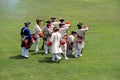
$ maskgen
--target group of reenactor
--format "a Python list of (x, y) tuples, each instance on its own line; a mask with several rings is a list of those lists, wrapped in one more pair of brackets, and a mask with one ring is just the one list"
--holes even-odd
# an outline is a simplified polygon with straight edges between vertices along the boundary
[(68, 31), (71, 26), (71, 22), (70, 21), (66, 21), (62, 18), (60, 18), (57, 22), (56, 17), (52, 17), (52, 18), (49, 19), (51, 20), (47, 20), (46, 23), (42, 28), (41, 26), (42, 20), (40, 19), (36, 19), (36, 25), (35, 25), (32, 33), (30, 33), (30, 30), (28, 28), (30, 24), (30, 22), (23, 23), (26, 25), (21, 29), (21, 43), (22, 51), (22, 55), (24, 58), (28, 58), (28, 51), (32, 44), (36, 45), (35, 46), (35, 52), (38, 52), (39, 50), (39, 46), (40, 38), (44, 39), (43, 40), (42, 48), (44, 49), (44, 54), (48, 54), (49, 52), (53, 54), (52, 59), (50, 60), (55, 61), (57, 58), (58, 63), (60, 62), (62, 58), (61, 55), (62, 53), (64, 57), (67, 61), (69, 59), (68, 56), (74, 55), (75, 59), (76, 58), (80, 56), (82, 56), (82, 52), (84, 47), (85, 41), (84, 43), (85, 36), (85, 32), (89, 30), (89, 26), (87, 25), (86, 24), (83, 28), (83, 23), (81, 23), (81, 22), (77, 24), (78, 29), (75, 31), (71, 31), (71, 34), (68, 34)]

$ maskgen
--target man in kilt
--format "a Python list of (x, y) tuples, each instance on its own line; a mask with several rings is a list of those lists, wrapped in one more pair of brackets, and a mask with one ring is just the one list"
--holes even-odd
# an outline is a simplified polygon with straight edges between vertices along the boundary
[(22, 55), (24, 58), (28, 58), (28, 51), (32, 44), (32, 38), (30, 32), (30, 30), (28, 28), (30, 24), (30, 22), (26, 22), (25, 24), (24, 22), (25, 26), (21, 29), (21, 34), (20, 32), (21, 36), (21, 45), (22, 51)]

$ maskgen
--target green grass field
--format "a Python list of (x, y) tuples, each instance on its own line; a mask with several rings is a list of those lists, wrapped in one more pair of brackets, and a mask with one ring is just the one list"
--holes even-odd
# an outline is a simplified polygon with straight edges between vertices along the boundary
[[(119, 37), (120, 31), (120, 0), (0, 0), (0, 80), (120, 80), (120, 35)], [(30, 25), (30, 30), (32, 31), (35, 24), (35, 20), (36, 18), (40, 18), (44, 20), (48, 20), (51, 16), (55, 16), (58, 18), (62, 17), (66, 20), (70, 20), (72, 23), (72, 25), (69, 31), (77, 29), (76, 24), (81, 21), (85, 24), (87, 24), (91, 26), (91, 30), (87, 32), (86, 37), (86, 42), (83, 56), (76, 59), (77, 58), (70, 58), (69, 60), (65, 60), (63, 59), (60, 64), (55, 63), (51, 63), (49, 60), (51, 59), (52, 55), (50, 54), (42, 56), (41, 53), (44, 51), (40, 50), (41, 51), (37, 53), (31, 51), (35, 49), (33, 45), (30, 49), (29, 55), (29, 59), (24, 59), (20, 57), (21, 53), (20, 42), (20, 29), (24, 26), (24, 22), (29, 21), (33, 24)], [(44, 26), (44, 21), (43, 24)]]

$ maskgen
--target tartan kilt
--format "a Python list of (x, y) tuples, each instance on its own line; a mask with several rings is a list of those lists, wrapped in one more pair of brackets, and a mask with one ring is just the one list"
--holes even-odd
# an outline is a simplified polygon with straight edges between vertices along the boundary
[(22, 41), (21, 42), (21, 47), (26, 47), (24, 48), (29, 49), (30, 48), (32, 44), (31, 40), (27, 39), (26, 39)]

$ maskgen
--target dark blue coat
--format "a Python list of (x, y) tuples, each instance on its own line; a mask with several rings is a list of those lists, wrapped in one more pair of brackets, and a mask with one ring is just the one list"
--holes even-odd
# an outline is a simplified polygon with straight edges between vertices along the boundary
[(22, 37), (27, 36), (27, 37), (30, 41), (32, 37), (31, 38), (30, 30), (26, 27), (24, 27), (21, 29), (21, 33), (20, 33)]

